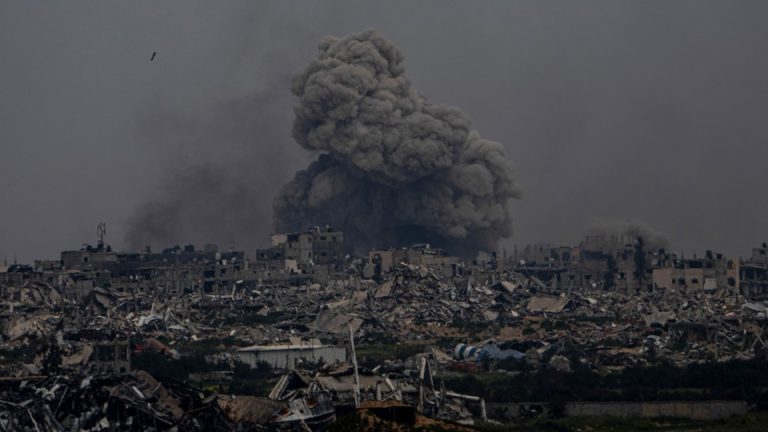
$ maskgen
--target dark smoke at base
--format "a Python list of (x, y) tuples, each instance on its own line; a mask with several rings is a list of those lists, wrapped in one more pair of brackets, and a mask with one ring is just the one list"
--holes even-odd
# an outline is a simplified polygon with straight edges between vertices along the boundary
[(319, 45), (319, 54), (293, 82), (292, 91), (300, 99), (295, 111), (294, 138), (302, 147), (323, 152), (319, 158), (285, 185), (274, 201), (274, 227), (277, 232), (301, 230), (327, 223), (343, 231), (355, 251), (420, 242), (426, 242), (468, 256), (479, 250), (495, 250), (497, 241), (512, 235), (511, 200), (521, 196), (513, 178), (513, 168), (499, 143), (483, 139), (470, 128), (471, 122), (463, 113), (454, 108), (431, 104), (413, 89), (404, 72), (402, 53), (373, 30), (339, 38), (328, 38)]
[[(587, 231), (587, 237), (606, 239), (609, 243), (611, 241), (622, 243), (628, 240), (633, 243), (641, 237), (645, 246), (648, 250), (655, 251), (661, 249), (669, 249), (671, 245), (670, 241), (664, 233), (641, 221), (631, 220), (604, 219), (594, 221)], [(624, 246), (622, 244), (613, 246)]]
[(126, 238), (130, 250), (136, 251), (146, 246), (165, 247), (180, 244), (195, 244), (200, 246), (209, 242), (224, 247), (231, 244), (252, 246), (243, 235), (251, 225), (262, 203), (250, 184), (241, 182), (224, 170), (210, 166), (196, 166), (187, 169), (170, 180), (162, 194), (157, 199), (148, 201), (141, 205), (129, 221), (129, 228)]
[(153, 109), (140, 120), (142, 140), (155, 151), (154, 156), (167, 170), (163, 180), (126, 221), (125, 245), (130, 250), (136, 251), (149, 244), (155, 249), (177, 245), (213, 243), (225, 248), (233, 243), (238, 248), (251, 251), (267, 242), (271, 231), (271, 202), (280, 186), (288, 177), (284, 171), (292, 171), (303, 162), (301, 152), (288, 144), (286, 133), (291, 124), (290, 101), (285, 95), (290, 81), (286, 76), (267, 78), (263, 89), (237, 99), (228, 100), (205, 106), (194, 112)]

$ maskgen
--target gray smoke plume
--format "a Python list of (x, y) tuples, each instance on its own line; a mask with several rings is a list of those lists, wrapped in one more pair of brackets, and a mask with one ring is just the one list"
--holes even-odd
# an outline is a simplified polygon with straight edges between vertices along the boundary
[(478, 249), (493, 250), (497, 239), (512, 235), (510, 200), (521, 196), (513, 178), (513, 169), (500, 144), (482, 138), (470, 128), (471, 122), (462, 112), (454, 108), (432, 104), (414, 90), (405, 74), (402, 53), (374, 30), (338, 38), (328, 38), (319, 45), (319, 55), (293, 80), (292, 91), (300, 99), (295, 111), (293, 137), (302, 147), (322, 152), (320, 157), (285, 186), (274, 202), (274, 224), (277, 231), (302, 230), (313, 224), (329, 223), (345, 231), (357, 250), (427, 241), (457, 252), (470, 253)]
[(669, 249), (670, 243), (665, 234), (650, 226), (640, 221), (628, 220), (602, 220), (594, 223), (588, 230), (588, 238), (592, 239), (593, 243), (599, 239), (603, 244), (606, 249), (623, 247), (626, 244), (633, 244), (638, 238), (642, 238), (645, 248), (652, 251), (660, 249)]
[[(165, 180), (127, 219), (125, 243), (130, 250), (138, 250), (148, 244), (156, 248), (191, 243), (198, 245), (213, 243), (225, 246), (233, 242), (239, 248), (250, 250), (263, 244), (270, 234), (271, 210), (269, 204), (286, 176), (280, 173), (302, 159), (292, 146), (279, 145), (290, 140), (284, 132), (290, 128), (290, 102), (283, 95), (290, 81), (281, 77), (259, 91), (242, 98), (207, 106), (198, 114), (154, 110), (141, 121), (142, 138), (158, 149), (158, 158), (167, 169)], [(267, 155), (264, 148), (267, 144), (272, 149)]]
[(128, 237), (130, 249), (135, 250), (146, 245), (169, 246), (181, 243), (220, 243), (223, 247), (229, 242), (246, 240), (242, 237), (243, 228), (251, 225), (255, 210), (260, 202), (249, 184), (240, 182), (224, 169), (218, 169), (211, 166), (200, 165), (186, 169), (169, 181), (161, 197), (144, 203), (136, 212), (130, 220)]

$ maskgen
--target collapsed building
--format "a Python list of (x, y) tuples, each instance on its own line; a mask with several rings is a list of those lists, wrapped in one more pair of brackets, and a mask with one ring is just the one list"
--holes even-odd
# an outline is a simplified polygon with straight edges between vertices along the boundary
[(760, 300), (768, 299), (768, 243), (763, 242), (761, 247), (753, 248), (751, 259), (745, 262), (741, 262), (739, 266), (738, 286), (742, 294), (751, 299)]
[(612, 242), (589, 235), (580, 245), (572, 246), (529, 245), (516, 253), (510, 265), (518, 271), (541, 280), (547, 284), (565, 290), (577, 288), (597, 287), (629, 293), (658, 289), (681, 290), (701, 290), (714, 291), (723, 290), (740, 294), (752, 299), (759, 299), (764, 293), (766, 263), (760, 261), (760, 249), (756, 247), (750, 260), (728, 259), (722, 254), (707, 250), (703, 257), (684, 258), (664, 249), (648, 250), (639, 245), (637, 237), (615, 236)]
[(334, 274), (343, 271), (345, 260), (344, 234), (327, 226), (323, 229), (316, 227), (309, 231), (301, 232), (276, 234), (272, 236), (270, 248), (257, 250), (254, 263), (254, 267), (260, 280), (318, 280), (325, 281)]
[[(768, 357), (768, 306), (760, 297), (765, 261), (759, 247), (748, 260), (732, 260), (718, 254), (683, 259), (663, 250), (643, 251), (630, 241), (608, 249), (586, 242), (576, 247), (532, 247), (517, 251), (512, 259), (462, 259), (426, 244), (375, 250), (360, 258), (345, 254), (344, 233), (328, 228), (274, 235), (271, 246), (252, 255), (213, 247), (172, 247), (159, 252), (116, 252), (104, 244), (64, 252), (60, 261), (37, 261), (34, 266), (10, 265), (1, 271), (0, 354), (7, 383), (0, 416), (13, 416), (20, 428), (34, 424), (84, 425), (83, 429), (116, 427), (142, 429), (151, 418), (163, 427), (232, 428), (243, 422), (278, 425), (323, 424), (336, 418), (337, 412), (390, 402), (413, 414), (463, 422), (482, 421), (485, 399), (442, 388), (440, 381), (452, 374), (471, 374), (482, 368), (552, 370), (567, 373), (584, 367), (602, 374), (663, 360), (677, 365)], [(193, 357), (200, 370), (180, 371), (183, 387), (162, 374), (155, 378), (178, 402), (178, 409), (156, 405), (168, 398), (144, 387), (147, 357), (154, 362), (182, 362)], [(85, 397), (77, 387), (91, 376), (91, 384), (126, 393), (118, 405), (106, 404), (96, 391), (81, 410), (66, 408)], [(50, 400), (29, 415), (22, 407), (34, 392), (50, 392), (59, 409)], [(417, 350), (382, 362), (366, 352), (383, 343), (392, 357), (399, 350)], [(272, 397), (242, 386), (253, 373), (258, 375), (256, 387), (268, 385)], [(204, 360), (196, 355), (199, 346), (208, 347)], [(349, 334), (362, 349), (355, 355)], [(191, 388), (210, 389), (193, 397)]]
[(425, 243), (397, 249), (379, 250), (371, 250), (368, 254), (368, 260), (366, 270), (366, 274), (372, 273), (376, 275), (391, 273), (399, 265), (404, 264), (418, 266), (427, 266), (438, 271), (445, 276), (450, 276), (455, 275), (460, 272), (462, 267), (461, 260), (457, 257), (446, 254), (442, 249), (430, 247), (430, 244)]

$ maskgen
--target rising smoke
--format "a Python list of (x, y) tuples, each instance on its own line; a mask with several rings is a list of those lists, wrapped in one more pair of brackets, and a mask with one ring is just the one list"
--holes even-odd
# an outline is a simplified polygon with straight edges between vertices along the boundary
[(631, 220), (600, 220), (594, 222), (588, 230), (588, 237), (602, 239), (606, 244), (606, 248), (615, 247), (621, 247), (628, 243), (633, 244), (641, 238), (645, 248), (652, 251), (670, 248), (670, 242), (665, 234), (641, 221)]
[(431, 104), (411, 87), (403, 66), (403, 56), (398, 49), (373, 30), (338, 38), (329, 38), (320, 43), (318, 56), (293, 80), (292, 91), (298, 98), (292, 136), (304, 148), (321, 152), (319, 158), (285, 185), (274, 201), (274, 224), (277, 231), (303, 230), (314, 224), (328, 223), (345, 231), (355, 249), (394, 246), (407, 242), (429, 242), (467, 255), (479, 249), (494, 250), (497, 241), (512, 235), (511, 200), (521, 195), (513, 179), (513, 167), (498, 143), (481, 138), (465, 114), (454, 108)]
[[(125, 243), (130, 250), (137, 250), (147, 245), (162, 247), (192, 243), (198, 245), (213, 243), (226, 246), (233, 242), (236, 247), (251, 250), (263, 244), (270, 234), (271, 209), (268, 204), (286, 177), (280, 173), (287, 167), (300, 165), (301, 155), (291, 146), (281, 145), (291, 124), (290, 101), (283, 97), (289, 82), (288, 78), (271, 81), (264, 89), (237, 100), (230, 100), (206, 107), (199, 113), (192, 114), (173, 111), (153, 111), (141, 121), (142, 138), (159, 150), (164, 149), (157, 157), (168, 170), (164, 180), (127, 220)], [(271, 150), (267, 153), (264, 148), (268, 144)]]
[(211, 243), (226, 245), (237, 242), (238, 246), (249, 245), (243, 237), (244, 228), (252, 225), (260, 203), (251, 186), (222, 168), (218, 168), (211, 165), (198, 165), (185, 169), (167, 182), (166, 187), (157, 198), (143, 203), (129, 221), (128, 243), (131, 250), (137, 250), (145, 246), (152, 245), (164, 247), (182, 243), (202, 244)]

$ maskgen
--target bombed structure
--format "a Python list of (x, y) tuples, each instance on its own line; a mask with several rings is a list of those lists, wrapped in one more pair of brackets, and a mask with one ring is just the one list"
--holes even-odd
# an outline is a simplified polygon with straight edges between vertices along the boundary
[[(724, 418), (761, 406), (763, 375), (728, 384), (688, 381), (653, 383), (635, 395), (615, 386), (614, 377), (637, 373), (652, 374), (660, 367), (674, 368), (684, 378), (687, 368), (745, 369), (768, 360), (765, 243), (744, 260), (707, 252), (704, 257), (681, 258), (663, 249), (647, 250), (639, 233), (590, 234), (577, 246), (532, 246), (519, 249), (511, 256), (484, 255), (465, 260), (427, 244), (372, 250), (362, 256), (346, 253), (344, 232), (328, 227), (272, 235), (271, 245), (252, 254), (209, 246), (170, 247), (161, 251), (115, 252), (105, 241), (101, 225), (98, 245), (62, 252), (60, 260), (2, 266), (0, 273), (0, 370), (4, 374), (0, 418), (19, 430), (123, 430), (186, 428), (192, 430), (241, 430), (247, 428), (322, 430), (347, 419), (350, 413), (415, 426), (431, 418), (447, 428), (465, 428), (478, 422), (523, 421), (541, 416), (606, 414), (655, 416), (670, 412), (695, 419)], [(551, 388), (527, 380), (556, 374), (564, 387), (590, 376), (592, 385), (548, 400)], [(481, 372), (500, 383), (467, 386)], [(672, 402), (665, 391), (678, 395)]]

